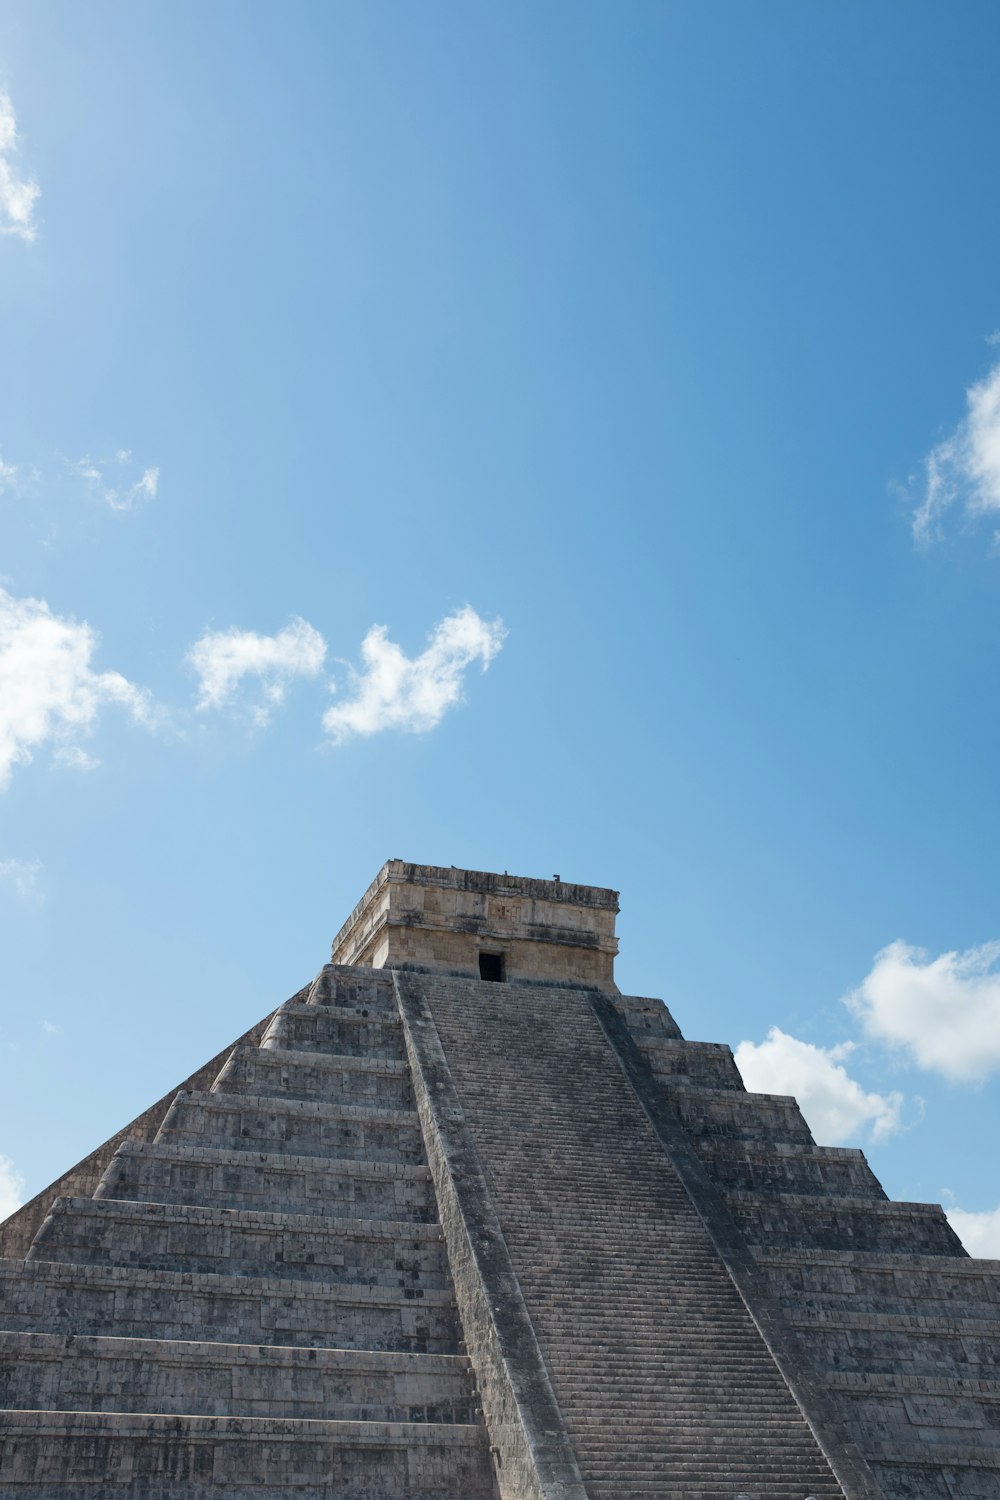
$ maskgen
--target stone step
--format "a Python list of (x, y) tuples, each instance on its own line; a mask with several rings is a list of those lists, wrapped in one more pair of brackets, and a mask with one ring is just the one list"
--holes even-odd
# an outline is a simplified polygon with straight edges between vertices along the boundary
[(671, 1103), (692, 1136), (719, 1136), (745, 1140), (802, 1142), (811, 1145), (816, 1144), (795, 1099), (787, 1096), (702, 1088), (698, 1089), (677, 1089), (670, 1094)]
[(682, 1039), (681, 1032), (665, 1003), (657, 998), (618, 995), (609, 997), (638, 1041), (647, 1034), (659, 1035), (674, 1039)]
[(954, 1379), (931, 1379), (894, 1374), (881, 1377), (834, 1374), (827, 1383), (837, 1394), (855, 1432), (864, 1437), (866, 1446), (890, 1440), (904, 1449), (915, 1443), (936, 1443), (961, 1440), (989, 1448), (1000, 1448), (1000, 1381), (969, 1381)]
[(442, 1291), (408, 1291), (402, 1288), (339, 1286), (298, 1279), (259, 1278), (42, 1261), (0, 1259), (0, 1328), (17, 1331), (189, 1340), (196, 1337), (225, 1342), (324, 1348), (351, 1348), (456, 1354), (458, 1333), (452, 1295)]
[(759, 1489), (756, 1484), (726, 1470), (713, 1482), (704, 1482), (700, 1472), (691, 1475), (675, 1484), (662, 1480), (652, 1483), (632, 1483), (624, 1493), (618, 1480), (588, 1480), (587, 1492), (591, 1500), (622, 1500), (627, 1493), (628, 1500), (802, 1500), (805, 1493), (808, 1500), (843, 1500), (843, 1491), (836, 1483), (814, 1481), (808, 1491), (803, 1491), (802, 1483), (782, 1476), (769, 1480), (766, 1489)]
[[(843, 1500), (843, 1492), (838, 1485), (815, 1483), (805, 1492), (801, 1483), (783, 1476), (769, 1481), (766, 1490), (758, 1488), (738, 1476), (728, 1472), (719, 1476), (714, 1483), (702, 1483), (700, 1474), (692, 1475), (674, 1485), (667, 1481), (632, 1483), (624, 1493), (616, 1480), (588, 1480), (587, 1492), (591, 1500), (621, 1500), (625, 1494), (628, 1500), (803, 1500), (804, 1493), (808, 1500)], [(930, 1500), (925, 1494), (920, 1500)]]
[(765, 1143), (703, 1135), (694, 1142), (697, 1153), (710, 1178), (723, 1190), (745, 1190), (753, 1192), (864, 1197), (884, 1201), (886, 1194), (868, 1164), (863, 1152), (857, 1149), (824, 1147), (801, 1143)]
[(959, 1370), (970, 1379), (995, 1379), (1000, 1371), (1000, 1338), (995, 1317), (946, 1317), (868, 1313), (861, 1310), (826, 1313), (818, 1320), (807, 1308), (786, 1307), (786, 1317), (810, 1349), (813, 1364), (820, 1371), (930, 1376), (953, 1375)]
[(236, 1415), (367, 1421), (466, 1422), (477, 1420), (478, 1401), (467, 1357), (330, 1349), (307, 1349), (186, 1341), (0, 1332), (0, 1407), (27, 1410), (79, 1410), (204, 1415)]
[(995, 1500), (1000, 1493), (1000, 1453), (996, 1447), (970, 1443), (962, 1440), (904, 1443), (891, 1439), (880, 1443), (866, 1444), (867, 1457), (887, 1496), (918, 1500)]
[[(577, 991), (546, 989), (543, 1003), (525, 986), (468, 986), (429, 975), (422, 981), (539, 1343), (588, 1491), (630, 1500), (638, 1493), (683, 1496), (712, 1493), (729, 1500), (741, 1492), (772, 1500), (784, 1489), (791, 1499), (843, 1497), (782, 1377), (599, 1026), (588, 998)], [(759, 1126), (761, 1110), (810, 1145), (812, 1141), (791, 1100), (745, 1095), (741, 1090), (677, 1086), (668, 1097), (697, 1098), (702, 1114), (724, 1104)], [(753, 1392), (755, 1421), (735, 1419), (742, 1391)], [(671, 1404), (672, 1394), (695, 1385), (702, 1399)]]
[(369, 1500), (375, 1496), (405, 1496), (408, 1500), (494, 1500), (484, 1428), (457, 1424), (309, 1421), (276, 1418), (179, 1416), (77, 1412), (0, 1412), (0, 1484), (5, 1497), (30, 1493), (31, 1500), (68, 1500), (83, 1495), (123, 1495), (149, 1500), (218, 1500), (219, 1495), (267, 1500), (330, 1500)]
[(767, 1194), (733, 1190), (727, 1193), (727, 1202), (751, 1247), (770, 1250), (778, 1246), (804, 1246), (808, 1248), (874, 1251), (902, 1251), (924, 1255), (954, 1257), (962, 1252), (961, 1242), (938, 1205), (849, 1197), (810, 1197), (799, 1194)]
[(933, 1315), (997, 1316), (1000, 1309), (1000, 1262), (961, 1256), (928, 1256), (915, 1254), (757, 1247), (757, 1260), (779, 1297), (802, 1307), (807, 1302), (820, 1309), (828, 1296), (835, 1299), (830, 1307), (836, 1307), (840, 1298), (848, 1300), (857, 1311), (911, 1307), (915, 1314), (923, 1310)]
[(427, 1167), (395, 1162), (272, 1154), (150, 1142), (126, 1142), (118, 1149), (95, 1191), (95, 1199), (118, 1199), (342, 1217), (355, 1213), (364, 1217), (429, 1222), (436, 1220), (436, 1204)]
[(27, 1260), (94, 1265), (111, 1265), (238, 1276), (266, 1277), (271, 1275), (327, 1283), (442, 1290), (450, 1286), (438, 1225), (383, 1220), (346, 1219), (104, 1199), (56, 1198), (29, 1251)]
[(917, 1396), (957, 1398), (980, 1398), (992, 1404), (1000, 1400), (1000, 1369), (993, 1378), (977, 1378), (973, 1376), (950, 1376), (942, 1374), (921, 1376), (891, 1372), (878, 1374), (840, 1371), (829, 1372), (826, 1381), (828, 1388), (849, 1396), (860, 1396), (866, 1394), (901, 1394), (905, 1396)]
[(639, 1047), (658, 1081), (666, 1087), (687, 1086), (744, 1091), (743, 1081), (736, 1066), (731, 1048), (724, 1044), (692, 1042), (664, 1037), (651, 1033), (640, 1034), (635, 1037)]
[(963, 1300), (952, 1298), (938, 1300), (931, 1296), (921, 1296), (917, 1290), (897, 1292), (887, 1289), (883, 1295), (860, 1298), (847, 1293), (811, 1292), (797, 1295), (788, 1291), (779, 1292), (778, 1300), (785, 1309), (799, 1317), (806, 1316), (817, 1322), (837, 1322), (840, 1317), (860, 1312), (876, 1316), (888, 1316), (912, 1319), (981, 1319), (1000, 1320), (1000, 1307), (993, 1301), (980, 1301), (971, 1295)]
[(305, 999), (306, 1004), (345, 1010), (355, 1010), (363, 1015), (399, 1016), (391, 972), (356, 968), (331, 964), (324, 967), (308, 989)]
[(347, 1056), (361, 1056), (400, 1059), (406, 1058), (399, 1016), (365, 1016), (357, 1011), (340, 1011), (334, 1008), (288, 1002), (277, 1013), (260, 1043), (262, 1048), (317, 1052)]
[(182, 1092), (173, 1100), (156, 1137), (156, 1142), (198, 1142), (240, 1151), (285, 1152), (295, 1155), (422, 1163), (424, 1154), (418, 1118), (414, 1109), (382, 1109), (359, 1105), (330, 1105), (307, 1100), (224, 1093)]
[(245, 1094), (305, 1099), (330, 1104), (357, 1104), (386, 1109), (399, 1110), (412, 1108), (413, 1100), (407, 1065), (403, 1061), (337, 1056), (295, 1051), (242, 1046), (235, 1048), (220, 1072), (210, 1092)]

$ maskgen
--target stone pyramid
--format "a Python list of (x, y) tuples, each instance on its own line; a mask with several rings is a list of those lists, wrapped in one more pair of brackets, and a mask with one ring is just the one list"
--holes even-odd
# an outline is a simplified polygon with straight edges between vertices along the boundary
[(968, 1258), (938, 1206), (889, 1203), (860, 1151), (816, 1147), (793, 1098), (746, 1093), (727, 1046), (684, 1040), (662, 1001), (620, 996), (613, 982), (615, 891), (389, 861), (356, 907), (318, 978), (0, 1226), (0, 1497), (57, 1500), (612, 1500), (1000, 1500), (1000, 1264)]

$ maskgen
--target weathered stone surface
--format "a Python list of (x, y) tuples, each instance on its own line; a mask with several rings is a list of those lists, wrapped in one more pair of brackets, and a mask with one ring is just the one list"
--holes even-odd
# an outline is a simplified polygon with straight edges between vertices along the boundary
[(476, 1403), (466, 1357), (173, 1340), (143, 1340), (140, 1359), (132, 1339), (111, 1336), (0, 1332), (0, 1407), (27, 1410), (81, 1410), (227, 1416), (236, 1408), (242, 1415), (367, 1421), (474, 1422)]
[(479, 977), (479, 957), (482, 951), (501, 956), (506, 978), (558, 982), (571, 976), (573, 982), (613, 989), (613, 959), (618, 947), (614, 932), (618, 901), (617, 892), (601, 888), (449, 868), (410, 864), (389, 860), (333, 941), (333, 963), (396, 969), (418, 969)]
[(1000, 1498), (1000, 1264), (968, 1259), (937, 1206), (889, 1203), (860, 1151), (817, 1147), (793, 1098), (746, 1093), (728, 1046), (686, 1041), (662, 1001), (618, 994), (612, 976), (616, 894), (610, 890), (389, 861), (337, 938), (334, 956), (312, 983), (17, 1213), (0, 1237), (0, 1495), (45, 1500), (104, 1494), (139, 1500), (573, 1500), (990, 1500)]
[(414, 1112), (356, 1105), (329, 1105), (303, 1099), (181, 1091), (172, 1102), (157, 1133), (157, 1142), (209, 1146), (229, 1150), (300, 1156), (414, 1163), (424, 1160), (418, 1120)]
[(0, 1260), (0, 1495), (35, 1497), (120, 1494), (137, 1500), (205, 1500), (209, 1497), (372, 1500), (494, 1500), (495, 1486), (470, 1366), (461, 1348), (451, 1280), (389, 977), (324, 974), (157, 1112), (157, 1129), (127, 1133), (89, 1159), (91, 1195), (50, 1193), (24, 1258)]
[(1000, 1264), (970, 1261), (937, 1205), (889, 1203), (860, 1153), (816, 1147), (793, 1100), (697, 1087), (697, 1056), (686, 1069), (681, 1056), (689, 1044), (674, 1040), (670, 1069), (662, 1065), (664, 1043), (649, 1034), (648, 1024), (636, 1025), (619, 999), (612, 1006), (625, 1018), (670, 1111), (684, 1131), (710, 1181), (722, 1192), (735, 1233), (748, 1245), (771, 1286), (778, 1315), (796, 1340), (812, 1377), (837, 1405), (850, 1437), (886, 1500), (969, 1500), (1000, 1496), (1000, 1450), (993, 1438), (998, 1418), (994, 1382), (1000, 1374)]
[(558, 1402), (588, 1495), (638, 1496), (654, 1485), (730, 1500), (737, 1493), (786, 1500), (844, 1495), (604, 1037), (584, 990), (552, 989), (540, 1001), (530, 987), (481, 985), (426, 975), (419, 983), (434, 1018)]

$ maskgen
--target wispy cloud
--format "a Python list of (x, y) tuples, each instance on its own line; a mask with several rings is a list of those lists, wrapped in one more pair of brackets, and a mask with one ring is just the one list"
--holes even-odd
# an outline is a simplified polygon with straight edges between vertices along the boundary
[(387, 626), (373, 626), (361, 644), (362, 671), (350, 670), (350, 697), (326, 710), (322, 723), (335, 742), (339, 744), (353, 735), (369, 736), (387, 728), (419, 733), (435, 727), (448, 709), (461, 700), (466, 669), (478, 660), (484, 672), (500, 650), (507, 632), (501, 620), (485, 621), (467, 605), (441, 621), (431, 634), (426, 651), (411, 659), (388, 636)]
[(900, 1131), (903, 1097), (898, 1093), (866, 1092), (842, 1065), (857, 1045), (850, 1041), (827, 1049), (804, 1042), (772, 1026), (764, 1043), (742, 1041), (734, 1052), (736, 1063), (748, 1088), (754, 1092), (794, 1094), (818, 1143), (832, 1146), (855, 1141), (867, 1132), (876, 1143)]
[(146, 467), (139, 472), (129, 449), (118, 449), (112, 460), (93, 461), (88, 455), (76, 462), (75, 471), (84, 482), (90, 492), (97, 496), (114, 512), (133, 512), (141, 502), (154, 499), (158, 491), (160, 471), (158, 467)]
[(80, 742), (93, 732), (102, 710), (110, 704), (121, 705), (136, 722), (151, 725), (157, 717), (149, 694), (116, 672), (96, 672), (91, 663), (100, 639), (88, 624), (57, 616), (44, 601), (31, 598), (15, 598), (0, 587), (0, 790), (9, 783), (14, 766), (29, 762), (37, 750), (50, 741), (59, 756), (71, 759)]
[(32, 178), (20, 175), (17, 165), (19, 153), (15, 113), (9, 95), (0, 90), (0, 234), (16, 236), (29, 243), (36, 239), (35, 209), (41, 190)]
[(1000, 363), (996, 363), (984, 379), (969, 387), (966, 392), (966, 415), (953, 432), (931, 450), (925, 461), (924, 496), (913, 517), (913, 534), (918, 543), (927, 543), (939, 533), (941, 516), (957, 503), (973, 516), (1000, 512)]
[(948, 1207), (946, 1211), (946, 1216), (971, 1256), (1000, 1259), (1000, 1207), (980, 1212), (966, 1211), (956, 1207)]
[(871, 1037), (903, 1051), (920, 1068), (940, 1074), (952, 1082), (979, 1081), (1000, 1070), (1000, 942), (989, 942), (962, 952), (954, 951), (932, 957), (925, 951), (896, 940), (877, 955), (871, 971), (845, 1002)]
[(100, 761), (83, 749), (79, 744), (61, 745), (53, 751), (53, 764), (68, 769), (86, 772), (96, 770), (100, 766)]
[(5, 1219), (22, 1205), (25, 1182), (23, 1177), (16, 1169), (12, 1161), (7, 1156), (0, 1154), (0, 1220)]
[(0, 859), (0, 880), (14, 890), (20, 898), (37, 900), (41, 898), (40, 880), (42, 868), (40, 860), (25, 861), (12, 858)]
[(55, 1036), (63, 1034), (63, 1028), (59, 1025), (44, 1018), (41, 1023), (42, 1028), (46, 1035)]
[(193, 646), (186, 658), (199, 677), (198, 709), (218, 709), (234, 702), (248, 678), (258, 685), (259, 695), (249, 706), (253, 721), (262, 727), (267, 724), (274, 709), (283, 702), (290, 682), (299, 677), (314, 678), (322, 671), (327, 649), (322, 635), (303, 619), (294, 616), (285, 628), (272, 637), (238, 629), (205, 632)]
[(17, 491), (19, 481), (18, 470), (16, 465), (6, 463), (0, 455), (0, 495), (7, 491)]

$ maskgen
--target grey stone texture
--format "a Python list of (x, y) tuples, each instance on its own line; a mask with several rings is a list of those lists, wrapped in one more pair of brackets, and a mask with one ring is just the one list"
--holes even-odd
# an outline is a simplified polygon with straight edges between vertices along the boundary
[(740, 1079), (706, 1091), (694, 1076), (695, 1068), (664, 1070), (662, 1036), (678, 1036), (672, 1017), (636, 1025), (631, 1001), (610, 995), (605, 1002), (619, 1013), (672, 1115), (683, 1131), (707, 1179), (726, 1206), (735, 1235), (753, 1258), (786, 1332), (794, 1337), (814, 1391), (818, 1383), (886, 1500), (999, 1500), (1000, 1484), (1000, 1263), (969, 1259), (938, 1205), (890, 1203), (859, 1152), (816, 1147), (794, 1100), (746, 1093)]
[[(497, 1489), (469, 1359), (462, 1349), (452, 1282), (413, 1097), (391, 975), (329, 970), (156, 1109), (156, 1128), (128, 1129), (43, 1198), (47, 1210), (20, 1255), (0, 1260), (0, 1496), (125, 1496), (153, 1500), (206, 1500), (210, 1497), (371, 1500), (493, 1500)], [(25, 1230), (15, 1224), (11, 1243), (21, 1249)]]
[[(686, 1040), (659, 999), (619, 995), (613, 981), (615, 891), (389, 861), (336, 938), (335, 959), (315, 980), (0, 1226), (0, 1500), (118, 1496), (141, 1500), (669, 1500), (1000, 1500), (1000, 1264), (967, 1257), (938, 1206), (890, 1203), (860, 1151), (817, 1147), (793, 1098), (746, 1092), (728, 1046)], [(480, 979), (479, 954), (501, 957), (504, 982)]]

